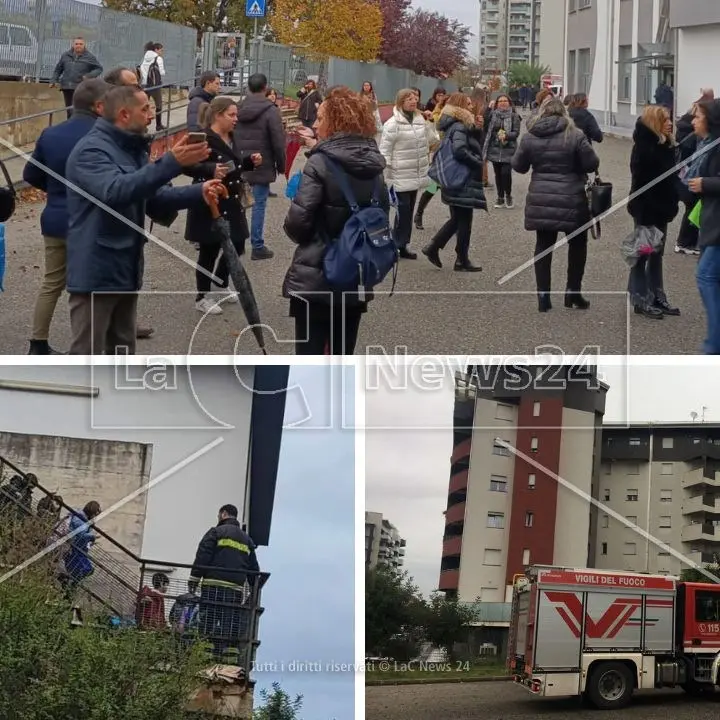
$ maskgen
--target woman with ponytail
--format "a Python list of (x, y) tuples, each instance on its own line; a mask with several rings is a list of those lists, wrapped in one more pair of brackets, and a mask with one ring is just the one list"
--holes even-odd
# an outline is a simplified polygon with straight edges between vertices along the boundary
[[(207, 160), (186, 170), (196, 184), (215, 178), (222, 180), (228, 190), (228, 198), (219, 200), (220, 211), (230, 226), (231, 240), (238, 254), (243, 255), (249, 233), (245, 212), (246, 185), (242, 176), (243, 171), (250, 171), (262, 163), (262, 157), (258, 152), (246, 157), (233, 147), (233, 131), (237, 122), (238, 107), (232, 98), (220, 96), (200, 106), (198, 116), (200, 125), (206, 133), (210, 154)], [(207, 273), (213, 273), (221, 282), (215, 284), (224, 289), (229, 286), (229, 271), (223, 255), (218, 259), (221, 250), (220, 239), (212, 231), (212, 219), (209, 207), (203, 204), (189, 209), (185, 236), (186, 240), (199, 244), (198, 268), (196, 272), (196, 309), (204, 314), (222, 314), (220, 305), (206, 297), (211, 289), (211, 279)], [(223, 299), (228, 302), (237, 302), (237, 294), (231, 293)]]

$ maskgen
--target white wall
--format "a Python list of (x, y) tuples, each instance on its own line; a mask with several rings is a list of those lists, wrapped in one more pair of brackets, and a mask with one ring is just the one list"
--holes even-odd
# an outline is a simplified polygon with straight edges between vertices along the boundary
[[(543, 0), (541, 12), (540, 35), (540, 44), (539, 63), (550, 67), (552, 74), (563, 74), (565, 70), (565, 35), (567, 15), (565, 0)], [(567, 77), (565, 81), (567, 86)]]
[[(0, 389), (0, 431), (149, 443), (153, 445), (151, 478), (157, 477), (216, 439), (223, 439), (219, 445), (149, 490), (142, 554), (145, 558), (160, 561), (192, 563), (199, 538), (215, 522), (218, 508), (225, 503), (235, 503), (242, 513), (245, 497), (252, 393), (253, 367), (236, 369), (231, 367), (198, 367), (178, 370), (177, 378), (164, 389), (127, 389), (128, 382), (121, 377), (125, 370), (108, 367), (7, 367), (0, 367), (0, 380), (23, 380), (99, 387), (100, 393), (95, 399)], [(143, 367), (128, 368), (133, 378), (140, 377)]]
[(717, 70), (720, 65), (720, 24), (712, 24), (678, 30), (675, 89), (677, 115), (683, 115), (701, 95), (701, 88), (714, 88), (717, 96), (720, 91), (720, 75)]

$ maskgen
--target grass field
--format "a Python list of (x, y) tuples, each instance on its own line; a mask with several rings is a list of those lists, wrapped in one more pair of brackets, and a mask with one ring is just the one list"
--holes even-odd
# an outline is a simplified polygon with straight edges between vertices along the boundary
[(432, 663), (384, 661), (367, 664), (366, 669), (366, 682), (399, 683), (422, 682), (438, 682), (470, 680), (478, 678), (500, 677), (508, 674), (504, 664), (496, 662), (473, 663), (465, 661), (451, 661), (440, 663)]

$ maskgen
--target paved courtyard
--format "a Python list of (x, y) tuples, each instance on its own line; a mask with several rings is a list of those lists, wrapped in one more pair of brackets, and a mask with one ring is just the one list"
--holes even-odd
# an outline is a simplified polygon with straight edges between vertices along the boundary
[[(549, 344), (567, 353), (577, 353), (590, 345), (605, 354), (698, 354), (704, 336), (705, 320), (694, 277), (697, 258), (672, 253), (679, 222), (671, 227), (665, 274), (668, 297), (682, 309), (682, 317), (653, 321), (629, 314), (625, 292), (628, 271), (619, 251), (620, 240), (632, 229), (631, 219), (623, 207), (604, 223), (602, 239), (590, 241), (584, 292), (593, 304), (587, 312), (566, 310), (562, 305), (566, 248), (559, 250), (555, 256), (553, 290), (558, 292), (553, 311), (543, 316), (537, 312), (532, 265), (503, 285), (497, 282), (533, 256), (534, 235), (523, 230), (523, 206), (529, 177), (515, 176), (515, 208), (476, 213), (471, 248), (471, 259), (484, 267), (482, 274), (454, 274), (451, 245), (444, 253), (445, 268), (437, 270), (421, 255), (417, 260), (401, 262), (394, 296), (382, 295), (372, 303), (362, 325), (358, 352), (397, 351), (415, 354), (526, 354)], [(154, 326), (156, 335), (138, 345), (139, 354), (258, 353), (238, 306), (226, 306), (223, 315), (204, 317), (194, 309), (194, 250), (183, 238), (185, 220), (182, 214), (171, 229), (160, 229), (157, 236), (187, 258), (186, 262), (153, 243), (148, 244), (144, 293), (139, 303), (141, 324)], [(7, 263), (4, 293), (0, 295), (0, 347), (3, 353), (26, 353), (34, 300), (42, 275), (42, 241), (39, 228), (40, 205), (22, 205), (6, 227)], [(266, 228), (266, 243), (276, 253), (273, 260), (247, 263), (263, 320), (273, 331), (265, 331), (269, 353), (292, 353), (293, 326), (280, 288), (294, 248), (281, 229), (289, 202), (284, 196), (284, 177), (274, 185), (280, 197), (270, 200)], [(609, 137), (599, 148), (602, 177), (615, 183), (615, 201), (624, 198), (629, 190), (629, 140)], [(424, 231), (414, 232), (412, 246), (418, 251), (448, 217), (448, 211), (437, 196), (428, 207)], [(50, 342), (61, 351), (69, 346), (67, 299), (62, 297), (52, 329)], [(491, 204), (495, 198), (494, 191), (487, 195)]]
[[(495, 720), (590, 720), (603, 714), (573, 698), (563, 699), (547, 699), (535, 698), (522, 688), (515, 686), (510, 682), (414, 685), (370, 687), (366, 688), (366, 720)], [(699, 700), (691, 699), (680, 691), (661, 690), (638, 693), (629, 707), (608, 717), (618, 716), (624, 720), (707, 720), (717, 716), (718, 706), (716, 697)]]

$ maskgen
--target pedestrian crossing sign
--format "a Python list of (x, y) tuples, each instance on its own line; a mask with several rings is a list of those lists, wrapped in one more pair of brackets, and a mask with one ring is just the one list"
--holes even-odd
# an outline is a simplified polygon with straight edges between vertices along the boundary
[(246, 16), (252, 18), (260, 18), (265, 17), (266, 11), (266, 0), (246, 0)]

